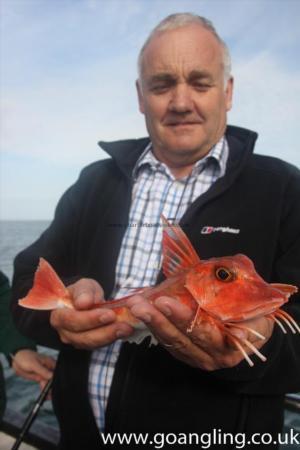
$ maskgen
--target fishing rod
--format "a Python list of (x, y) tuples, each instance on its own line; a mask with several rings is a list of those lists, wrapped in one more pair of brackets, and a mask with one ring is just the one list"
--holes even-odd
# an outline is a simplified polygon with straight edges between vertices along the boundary
[(18, 437), (15, 442), (11, 450), (18, 450), (24, 438), (31, 426), (36, 417), (48, 394), (52, 386), (53, 378), (51, 378), (47, 383), (43, 389), (40, 394), (29, 413), (22, 427)]

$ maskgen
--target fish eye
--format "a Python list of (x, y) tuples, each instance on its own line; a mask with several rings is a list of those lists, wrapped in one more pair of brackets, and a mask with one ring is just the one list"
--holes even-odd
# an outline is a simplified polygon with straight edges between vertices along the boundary
[(224, 267), (218, 267), (217, 269), (216, 267), (215, 274), (216, 276), (219, 281), (228, 282), (232, 281), (234, 277), (234, 274), (228, 269)]

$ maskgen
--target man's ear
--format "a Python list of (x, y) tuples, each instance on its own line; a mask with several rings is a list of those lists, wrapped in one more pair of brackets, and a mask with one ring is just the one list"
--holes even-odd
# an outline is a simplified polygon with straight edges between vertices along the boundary
[(143, 96), (142, 91), (140, 80), (136, 80), (136, 85), (137, 93), (138, 97), (139, 109), (142, 114), (144, 114), (145, 109), (144, 108), (144, 100)]
[(229, 111), (232, 107), (233, 92), (234, 82), (234, 78), (232, 77), (231, 76), (227, 82), (225, 90), (226, 100), (226, 111)]

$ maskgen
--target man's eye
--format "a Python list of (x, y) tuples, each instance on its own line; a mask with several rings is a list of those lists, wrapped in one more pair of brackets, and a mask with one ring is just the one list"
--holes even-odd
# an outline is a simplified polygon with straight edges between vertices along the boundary
[(159, 84), (161, 85), (155, 85), (150, 88), (150, 89), (153, 93), (157, 93), (157, 94), (166, 92), (169, 88), (169, 85), (163, 84)]
[(196, 90), (203, 91), (207, 91), (211, 86), (211, 85), (203, 83), (194, 83), (193, 85)]

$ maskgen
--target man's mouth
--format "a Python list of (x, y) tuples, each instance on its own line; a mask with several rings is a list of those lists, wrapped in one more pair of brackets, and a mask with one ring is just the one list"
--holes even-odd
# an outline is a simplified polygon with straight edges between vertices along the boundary
[(198, 125), (202, 122), (196, 121), (171, 121), (166, 123), (167, 126), (176, 127), (180, 127), (193, 126)]

